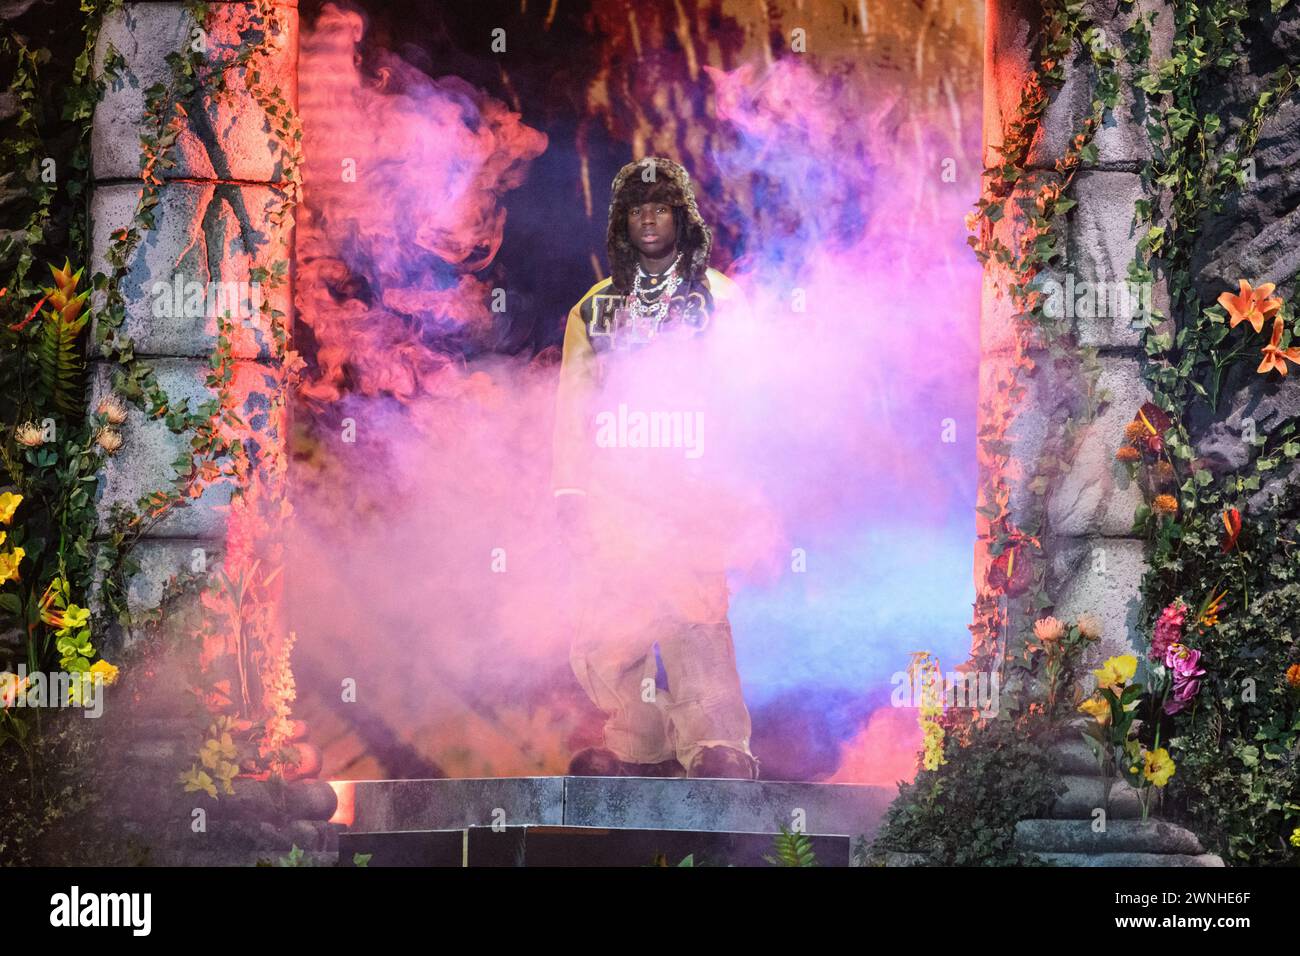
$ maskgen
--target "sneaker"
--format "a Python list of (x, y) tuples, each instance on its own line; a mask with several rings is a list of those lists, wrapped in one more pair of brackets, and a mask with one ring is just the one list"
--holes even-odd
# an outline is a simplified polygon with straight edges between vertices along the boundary
[(604, 748), (591, 747), (580, 751), (571, 758), (567, 775), (576, 776), (616, 777), (623, 776), (624, 763), (611, 751)]
[(758, 761), (752, 756), (734, 748), (723, 746), (708, 746), (701, 749), (692, 762), (687, 775), (692, 778), (735, 779), (758, 780)]
[(572, 776), (639, 777), (686, 777), (686, 770), (674, 757), (658, 763), (636, 763), (623, 761), (609, 749), (592, 747), (585, 749), (574, 755), (569, 766), (568, 774)]

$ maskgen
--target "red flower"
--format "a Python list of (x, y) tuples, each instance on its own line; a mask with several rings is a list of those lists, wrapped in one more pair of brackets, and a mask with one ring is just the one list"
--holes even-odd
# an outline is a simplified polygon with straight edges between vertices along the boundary
[(49, 296), (48, 294), (40, 299), (27, 315), (25, 319), (18, 323), (8, 326), (13, 331), (20, 331), (30, 323), (34, 319)]
[(1009, 596), (1019, 596), (1027, 591), (1031, 582), (1031, 569), (1027, 554), (1022, 553), (1020, 546), (1011, 546), (994, 559), (987, 573), (986, 581), (990, 588), (1003, 592)]
[(1150, 434), (1160, 436), (1172, 426), (1172, 420), (1168, 413), (1152, 402), (1146, 402), (1141, 406), (1135, 419), (1142, 422)]
[(1227, 534), (1222, 543), (1222, 549), (1225, 554), (1230, 552), (1236, 547), (1242, 526), (1242, 520), (1239, 510), (1235, 508), (1229, 508), (1224, 511), (1222, 516)]

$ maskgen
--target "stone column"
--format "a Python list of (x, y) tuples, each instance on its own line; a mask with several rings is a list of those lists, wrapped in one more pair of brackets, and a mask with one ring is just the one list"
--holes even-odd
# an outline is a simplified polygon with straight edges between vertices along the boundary
[[(1046, 440), (1057, 434), (1078, 394), (1077, 375), (1057, 372), (1043, 355), (1031, 354), (1038, 366), (1029, 374), (1021, 373), (1024, 395), (1011, 401), (1017, 412), (1010, 428), (1009, 506), (1013, 522), (1020, 525), (1034, 509), (1045, 507), (1046, 521), (1041, 538), (1048, 565), (1047, 589), (1059, 618), (1067, 621), (1088, 610), (1102, 620), (1103, 637), (1084, 664), (1138, 647), (1139, 587), (1145, 569), (1144, 542), (1129, 533), (1141, 493), (1114, 459), (1126, 425), (1150, 396), (1140, 372), (1141, 332), (1128, 317), (1108, 315), (1074, 319), (1080, 346), (1097, 348), (1101, 373), (1098, 388), (1110, 392), (1110, 404), (1083, 431), (1068, 472), (1041, 501), (1029, 484)], [(1095, 134), (1096, 159), (1080, 166), (1069, 194), (1079, 202), (1064, 218), (1064, 261), (1042, 280), (1117, 283), (1126, 281), (1139, 236), (1133, 225), (1134, 204), (1143, 195), (1137, 169), (1149, 153), (1141, 96), (1126, 79), (1119, 104)], [(988, 0), (986, 26), (984, 137), (986, 166), (998, 159), (991, 148), (1000, 145), (1032, 70), (1033, 49), (1043, 13), (1034, 0)], [(1076, 44), (1065, 65), (1065, 81), (1046, 110), (1027, 159), (1030, 172), (1023, 195), (1058, 176), (1054, 166), (1089, 115), (1094, 79), (1090, 55)], [(981, 317), (981, 403), (999, 398), (998, 382), (1013, 364), (1015, 310), (1009, 298), (994, 295), (994, 283), (986, 276)], [(1154, 60), (1169, 56), (1173, 18), (1166, 0), (1138, 0), (1136, 12), (1160, 11), (1152, 42)], [(1116, 48), (1135, 11), (1115, 16), (1114, 4), (1088, 2), (1088, 13)], [(1025, 597), (1009, 600), (1008, 633), (1015, 637), (1030, 616)], [(1160, 311), (1167, 311), (1167, 293), (1158, 281), (1151, 302)], [(977, 555), (976, 584), (983, 588), (987, 555)], [(997, 226), (1008, 236), (1016, 225), (1009, 217)]]
[[(232, 70), (228, 97), (197, 96), (183, 104), (185, 117), (164, 168), (153, 223), (132, 252), (120, 287), (127, 314), (122, 331), (133, 340), (135, 355), (149, 362), (173, 406), (188, 398), (191, 409), (217, 396), (205, 383), (217, 337), (217, 317), (231, 301), (212, 307), (215, 282), (228, 294), (250, 289), (257, 270), (291, 258), (290, 227), (275, 216), (288, 180), (281, 151), (265, 111)], [(129, 2), (107, 16), (97, 42), (95, 67), (102, 74), (107, 67), (106, 89), (93, 118), (92, 272), (112, 273), (108, 257), (115, 232), (131, 224), (141, 188), (141, 134), (148, 90), (156, 84), (173, 85), (176, 78), (167, 56), (201, 47), (209, 65), (259, 33), (256, 3), (210, 2), (208, 23), (198, 25), (181, 2)], [(188, 639), (200, 616), (210, 612), (190, 601), (168, 609), (163, 625), (167, 653), (151, 661), (148, 675), (123, 675), (134, 686), (123, 738), (130, 759), (158, 775), (153, 798), (134, 793), (126, 816), (160, 819), (191, 804), (211, 808), (215, 817), (264, 804), (284, 822), (291, 806), (311, 806), (317, 832), (333, 811), (333, 797), (326, 783), (302, 784), (310, 793), (287, 800), (259, 796), (266, 784), (236, 780), (244, 794), (232, 805), (195, 793), (182, 795), (175, 774), (189, 767), (200, 740), (189, 736), (204, 727), (204, 710), (187, 690), (184, 672), (198, 651)], [(220, 482), (150, 526), (132, 552), (142, 567), (130, 580), (129, 600), (133, 613), (158, 606), (169, 578), (199, 569), (213, 575), (222, 565), (231, 488)], [(122, 430), (124, 445), (106, 463), (98, 501), (102, 533), (116, 504), (134, 505), (141, 496), (171, 487), (176, 458), (189, 452), (191, 435), (171, 433), (164, 421), (132, 407)], [(284, 443), (286, 422), (266, 419), (277, 356), (266, 315), (236, 306), (233, 342), (235, 412), (258, 431), (263, 441)], [(262, 80), (296, 107), (297, 0), (275, 0), (282, 30), (272, 35), (270, 55), (262, 66)], [(211, 862), (222, 857), (222, 843), (183, 841), (158, 845), (157, 858), (175, 861), (192, 851)], [(91, 355), (91, 410), (111, 388), (118, 363)], [(289, 283), (270, 290), (263, 281), (259, 294), (287, 317), (292, 313)], [(246, 825), (226, 847), (248, 855), (261, 847)], [(125, 652), (142, 636), (136, 627), (116, 635), (114, 654)], [(205, 305), (196, 311), (188, 306), (196, 289)], [(329, 849), (318, 840), (301, 841), (314, 850)], [(188, 826), (166, 828), (166, 833), (185, 834)]]
[[(154, 289), (196, 282), (206, 293), (211, 283), (250, 283), (252, 270), (288, 256), (288, 233), (268, 219), (280, 198), (271, 184), (283, 183), (282, 167), (261, 107), (236, 83), (232, 101), (214, 105), (184, 104), (189, 116), (169, 155), (176, 164), (164, 170), (154, 224), (134, 250), (122, 286), (127, 316), (123, 330), (134, 342), (134, 353), (152, 364), (162, 387), (175, 404), (188, 398), (192, 408), (215, 396), (204, 384), (216, 338), (216, 315), (176, 313), (175, 303), (160, 303)], [(128, 3), (105, 19), (96, 50), (96, 68), (102, 71), (111, 49), (124, 58), (96, 110), (93, 125), (92, 271), (111, 273), (107, 257), (113, 232), (130, 224), (140, 191), (141, 135), (147, 88), (172, 81), (167, 55), (188, 49), (198, 28), (182, 3)], [(143, 567), (131, 585), (132, 604), (140, 609), (156, 606), (167, 578), (192, 568), (199, 548), (209, 569), (219, 566), (229, 485), (218, 485), (160, 520), (134, 550)], [(134, 505), (138, 497), (170, 486), (175, 458), (189, 449), (189, 436), (173, 434), (162, 420), (149, 420), (134, 407), (123, 430), (125, 445), (107, 462), (98, 505), (104, 531), (114, 504)], [(273, 350), (261, 316), (255, 316), (232, 342), (238, 377), (253, 375), (272, 360)], [(256, 10), (252, 3), (214, 3), (207, 42), (213, 49), (234, 44)], [(281, 4), (295, 33), (283, 38), (274, 81), (296, 100), (296, 3)], [(108, 390), (115, 365), (92, 353), (92, 408)], [(289, 315), (292, 298), (287, 283), (271, 294), (271, 306)], [(242, 414), (255, 414), (257, 399), (252, 396)], [(128, 646), (137, 635), (125, 633), (122, 641)]]

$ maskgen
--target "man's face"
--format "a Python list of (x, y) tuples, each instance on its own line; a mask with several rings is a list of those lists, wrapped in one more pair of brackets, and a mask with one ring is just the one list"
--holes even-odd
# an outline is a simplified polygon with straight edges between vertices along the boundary
[(667, 202), (660, 200), (649, 200), (630, 206), (628, 213), (627, 226), (630, 243), (643, 255), (653, 259), (662, 258), (674, 248), (676, 240), (676, 231), (672, 208)]

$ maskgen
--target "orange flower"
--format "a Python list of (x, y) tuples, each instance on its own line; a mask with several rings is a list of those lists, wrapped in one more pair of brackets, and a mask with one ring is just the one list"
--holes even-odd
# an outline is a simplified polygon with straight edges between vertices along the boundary
[(1276, 287), (1274, 283), (1265, 283), (1253, 290), (1247, 280), (1241, 279), (1239, 283), (1240, 291), (1238, 295), (1226, 292), (1220, 295), (1218, 302), (1229, 314), (1230, 328), (1234, 328), (1243, 321), (1250, 323), (1256, 333), (1262, 332), (1263, 323), (1281, 309), (1283, 302), (1280, 298), (1270, 296)]
[(1279, 347), (1283, 331), (1283, 322), (1280, 314), (1275, 317), (1270, 343), (1262, 348), (1264, 358), (1257, 370), (1262, 375), (1271, 370), (1276, 370), (1284, 377), (1287, 373), (1286, 360), (1300, 364), (1300, 348), (1294, 347), (1283, 350)]
[(1292, 664), (1286, 672), (1286, 678), (1288, 685), (1294, 688), (1300, 688), (1300, 664)]
[(1198, 620), (1198, 624), (1210, 627), (1217, 625), (1219, 618), (1219, 613), (1222, 602), (1227, 593), (1226, 590), (1216, 596), (1212, 597)]
[(1178, 508), (1178, 504), (1177, 500), (1173, 495), (1165, 494), (1160, 494), (1155, 497), (1152, 504), (1153, 509), (1158, 513), (1167, 514), (1173, 514), (1177, 512)]
[(1077, 617), (1076, 625), (1081, 636), (1090, 641), (1096, 640), (1100, 638), (1102, 631), (1102, 625), (1099, 619), (1089, 611)]
[(1060, 640), (1065, 634), (1065, 625), (1057, 618), (1050, 616), (1036, 621), (1033, 628), (1036, 637), (1044, 644), (1054, 643)]
[(1146, 428), (1141, 421), (1134, 420), (1128, 423), (1125, 427), (1125, 439), (1130, 443), (1135, 445), (1140, 441), (1144, 440), (1146, 433)]
[(1134, 462), (1140, 460), (1141, 454), (1139, 450), (1131, 445), (1126, 445), (1119, 448), (1115, 455), (1116, 459), (1125, 462)]
[(109, 454), (114, 454), (122, 447), (123, 441), (121, 433), (111, 427), (103, 426), (95, 433), (95, 442)]
[(57, 269), (52, 265), (49, 267), (55, 281), (55, 288), (42, 290), (47, 293), (49, 304), (55, 311), (63, 324), (70, 325), (74, 324), (85, 304), (91, 290), (88, 288), (79, 295), (75, 293), (85, 268), (73, 273), (66, 258), (63, 270)]
[(1231, 552), (1236, 546), (1242, 527), (1242, 522), (1239, 510), (1234, 508), (1224, 510), (1222, 517), (1227, 533), (1222, 545), (1222, 549), (1225, 554)]

